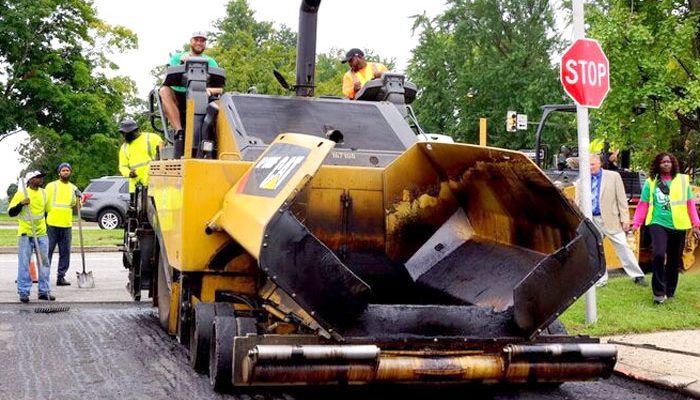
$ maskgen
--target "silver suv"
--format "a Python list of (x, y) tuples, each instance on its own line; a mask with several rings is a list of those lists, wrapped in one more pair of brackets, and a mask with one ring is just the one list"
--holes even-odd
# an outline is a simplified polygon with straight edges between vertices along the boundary
[(83, 192), (83, 197), (84, 201), (81, 210), (81, 215), (83, 220), (91, 222), (97, 222), (100, 228), (110, 230), (123, 226), (129, 202), (128, 179), (121, 176), (106, 176), (98, 179), (93, 179)]

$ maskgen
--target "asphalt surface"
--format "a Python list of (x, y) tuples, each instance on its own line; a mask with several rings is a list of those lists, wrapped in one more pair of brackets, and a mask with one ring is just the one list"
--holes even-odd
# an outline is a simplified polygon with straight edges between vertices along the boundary
[(391, 387), (314, 389), (288, 390), (241, 396), (219, 395), (211, 390), (206, 376), (196, 374), (189, 366), (186, 350), (160, 328), (155, 310), (146, 303), (69, 303), (61, 302), (61, 306), (70, 306), (70, 311), (50, 314), (34, 312), (35, 307), (48, 305), (46, 303), (14, 304), (10, 303), (0, 304), (0, 359), (3, 365), (0, 375), (0, 399), (86, 399), (93, 398), (122, 400), (133, 399), (282, 399), (286, 400), (317, 399), (454, 399), (475, 398), (506, 399), (683, 399), (687, 397), (618, 377), (596, 382), (567, 383), (553, 390), (466, 387), (428, 388)]

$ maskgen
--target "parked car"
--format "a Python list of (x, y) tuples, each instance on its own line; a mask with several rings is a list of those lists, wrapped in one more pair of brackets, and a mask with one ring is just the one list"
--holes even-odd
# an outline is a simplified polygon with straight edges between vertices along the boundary
[(97, 179), (93, 179), (83, 192), (83, 205), (81, 209), (81, 215), (83, 220), (91, 222), (97, 222), (100, 228), (110, 230), (123, 226), (129, 202), (128, 179), (121, 176), (106, 176)]

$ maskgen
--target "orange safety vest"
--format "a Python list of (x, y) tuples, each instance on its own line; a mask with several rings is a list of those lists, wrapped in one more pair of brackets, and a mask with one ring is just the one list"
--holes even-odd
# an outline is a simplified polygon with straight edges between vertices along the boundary
[[(371, 62), (368, 62), (364, 68), (356, 72), (351, 70), (346, 73), (343, 84), (343, 94), (347, 97), (353, 99), (356, 94), (354, 87), (355, 83), (360, 83), (361, 88), (368, 81), (374, 79), (374, 77), (381, 72), (385, 72), (389, 70), (384, 65)], [(371, 71), (371, 74), (367, 73)]]

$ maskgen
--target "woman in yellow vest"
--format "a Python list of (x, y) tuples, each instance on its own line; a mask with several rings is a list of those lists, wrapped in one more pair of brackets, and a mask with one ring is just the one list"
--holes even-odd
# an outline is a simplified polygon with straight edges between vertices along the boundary
[(700, 222), (693, 198), (688, 175), (679, 173), (680, 169), (677, 159), (670, 153), (663, 152), (656, 155), (651, 165), (649, 176), (644, 185), (641, 195), (641, 199), (634, 216), (632, 229), (637, 229), (643, 224), (647, 226), (652, 238), (652, 287), (655, 304), (661, 304), (666, 300), (674, 297), (678, 282), (679, 271), (682, 266), (682, 254), (687, 230), (692, 228), (695, 235), (700, 235)]

